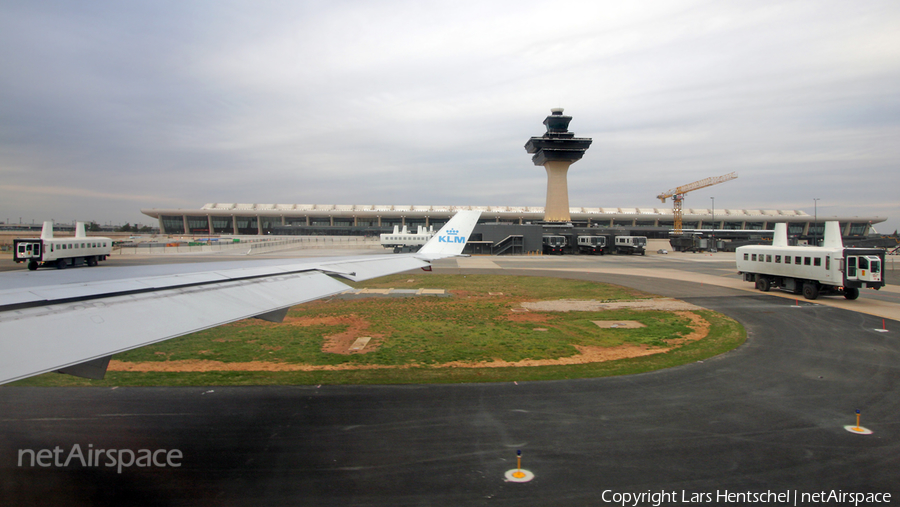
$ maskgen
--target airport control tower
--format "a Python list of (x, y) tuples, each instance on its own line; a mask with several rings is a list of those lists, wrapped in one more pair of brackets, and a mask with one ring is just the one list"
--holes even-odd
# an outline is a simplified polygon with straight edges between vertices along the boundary
[(567, 184), (567, 173), (569, 165), (581, 159), (584, 153), (591, 146), (592, 138), (576, 138), (573, 133), (568, 131), (568, 126), (572, 116), (563, 116), (563, 108), (554, 108), (544, 121), (547, 131), (542, 137), (531, 137), (524, 147), (528, 153), (535, 154), (532, 158), (535, 165), (544, 166), (548, 175), (547, 192), (544, 220), (551, 222), (570, 222), (570, 217)]

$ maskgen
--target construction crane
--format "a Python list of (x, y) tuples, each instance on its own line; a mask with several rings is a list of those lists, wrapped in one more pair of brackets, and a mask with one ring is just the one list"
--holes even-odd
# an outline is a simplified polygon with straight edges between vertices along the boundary
[(674, 207), (674, 233), (678, 235), (682, 234), (682, 207), (685, 194), (691, 191), (696, 190), (718, 184), (738, 178), (737, 172), (734, 172), (720, 176), (707, 178), (672, 189), (657, 196), (664, 204), (667, 198), (672, 198)]

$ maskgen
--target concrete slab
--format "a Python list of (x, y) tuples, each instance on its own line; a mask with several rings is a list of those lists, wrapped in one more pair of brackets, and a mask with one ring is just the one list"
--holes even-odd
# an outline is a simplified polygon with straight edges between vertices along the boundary
[(592, 321), (594, 324), (603, 329), (627, 329), (642, 328), (647, 326), (641, 322), (635, 321), (620, 321)]

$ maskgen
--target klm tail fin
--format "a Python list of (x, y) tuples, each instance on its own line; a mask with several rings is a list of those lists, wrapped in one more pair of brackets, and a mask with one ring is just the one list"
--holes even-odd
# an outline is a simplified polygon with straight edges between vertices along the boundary
[(460, 255), (481, 215), (481, 211), (459, 211), (437, 232), (419, 251), (415, 256), (424, 259), (430, 259)]
[(822, 245), (823, 247), (838, 248), (843, 248), (842, 238), (840, 230), (839, 222), (835, 221), (829, 221), (825, 223), (824, 239)]
[(773, 237), (773, 246), (780, 247), (784, 247), (788, 246), (787, 231), (787, 224), (783, 222), (779, 223), (775, 223), (775, 227)]

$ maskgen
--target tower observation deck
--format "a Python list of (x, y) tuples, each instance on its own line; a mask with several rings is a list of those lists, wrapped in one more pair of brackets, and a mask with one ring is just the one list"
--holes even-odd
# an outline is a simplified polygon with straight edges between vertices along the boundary
[(570, 216), (567, 185), (567, 172), (570, 165), (581, 159), (585, 151), (591, 146), (592, 138), (576, 138), (573, 133), (568, 131), (568, 126), (573, 117), (563, 115), (564, 109), (555, 107), (543, 122), (547, 130), (543, 136), (530, 138), (525, 147), (526, 151), (533, 155), (532, 160), (535, 165), (544, 167), (547, 173), (547, 193), (544, 220), (552, 222), (567, 222), (571, 220)]

